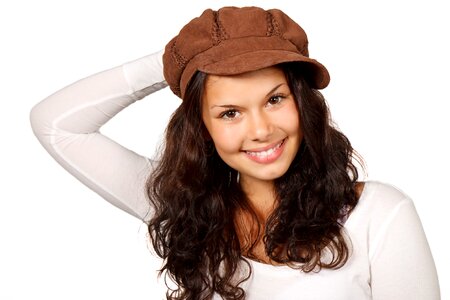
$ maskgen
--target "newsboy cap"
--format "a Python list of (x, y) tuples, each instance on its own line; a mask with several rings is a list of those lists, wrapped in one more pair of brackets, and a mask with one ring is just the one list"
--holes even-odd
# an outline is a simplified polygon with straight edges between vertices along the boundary
[(166, 45), (163, 57), (164, 71), (164, 76), (172, 91), (179, 97), (183, 98), (188, 84), (197, 71), (218, 75), (233, 75), (253, 71), (287, 62), (299, 62), (299, 68), (303, 68), (303, 74), (313, 88), (320, 89), (325, 88), (330, 80), (329, 74), (326, 68), (316, 60), (309, 58), (307, 35), (301, 27), (282, 11), (277, 9), (264, 10), (258, 7), (224, 7), (216, 11), (208, 9), (185, 25), (178, 34)]

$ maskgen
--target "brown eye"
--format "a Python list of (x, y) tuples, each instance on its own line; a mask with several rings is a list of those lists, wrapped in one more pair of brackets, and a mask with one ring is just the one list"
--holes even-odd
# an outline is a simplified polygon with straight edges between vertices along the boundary
[(234, 109), (229, 109), (231, 110), (224, 111), (221, 115), (220, 113), (220, 118), (226, 119), (229, 120), (236, 118), (239, 113), (238, 111)]
[(281, 95), (273, 95), (275, 96), (271, 96), (267, 102), (268, 105), (271, 106), (279, 104), (285, 97)]

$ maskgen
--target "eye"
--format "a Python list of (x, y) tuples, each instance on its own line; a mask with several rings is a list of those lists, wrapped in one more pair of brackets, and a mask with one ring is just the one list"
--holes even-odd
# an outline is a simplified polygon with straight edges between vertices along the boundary
[(283, 101), (286, 97), (284, 95), (278, 94), (280, 95), (274, 95), (269, 98), (267, 102), (267, 103), (269, 106), (273, 106), (278, 104)]
[(220, 118), (227, 120), (231, 120), (235, 118), (239, 115), (239, 112), (235, 109), (230, 109), (225, 111), (220, 114)]

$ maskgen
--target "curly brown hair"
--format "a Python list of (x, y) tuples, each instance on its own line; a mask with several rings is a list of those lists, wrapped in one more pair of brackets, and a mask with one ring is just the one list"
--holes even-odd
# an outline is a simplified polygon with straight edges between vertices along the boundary
[[(147, 182), (147, 189), (153, 210), (153, 215), (147, 226), (155, 252), (165, 261), (159, 274), (164, 274), (176, 282), (177, 288), (168, 290), (166, 299), (211, 299), (215, 292), (225, 299), (245, 299), (245, 292), (239, 285), (251, 276), (251, 266), (244, 257), (253, 258), (252, 250), (257, 240), (263, 239), (267, 256), (275, 262), (289, 265), (305, 272), (318, 271), (322, 268), (340, 268), (345, 264), (350, 254), (350, 245), (342, 226), (343, 221), (356, 205), (358, 200), (356, 185), (358, 172), (353, 162), (354, 151), (348, 139), (333, 125), (325, 99), (319, 91), (312, 89), (302, 75), (302, 65), (297, 63), (279, 64), (285, 75), (292, 93), (297, 101), (304, 136), (299, 151), (287, 172), (275, 181), (276, 207), (262, 227), (239, 184), (237, 172), (224, 163), (215, 150), (202, 120), (201, 108), (206, 74), (198, 72), (191, 81), (182, 103), (174, 113), (168, 125), (159, 163)], [(246, 246), (239, 242), (237, 212), (245, 212), (252, 217), (256, 228), (256, 240)], [(246, 265), (248, 272), (237, 272)]]

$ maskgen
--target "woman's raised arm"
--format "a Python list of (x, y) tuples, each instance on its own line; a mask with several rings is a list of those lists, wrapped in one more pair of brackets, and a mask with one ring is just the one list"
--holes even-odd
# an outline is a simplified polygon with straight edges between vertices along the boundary
[(99, 129), (108, 121), (124, 108), (147, 95), (167, 86), (163, 76), (162, 52), (158, 52), (114, 68), (101, 72), (78, 81), (56, 92), (33, 107), (30, 117), (33, 130), (42, 145), (57, 162), (83, 183), (112, 204), (125, 211), (145, 221), (149, 216), (149, 204), (145, 190), (145, 182), (152, 168), (152, 161), (122, 146), (100, 133)]

